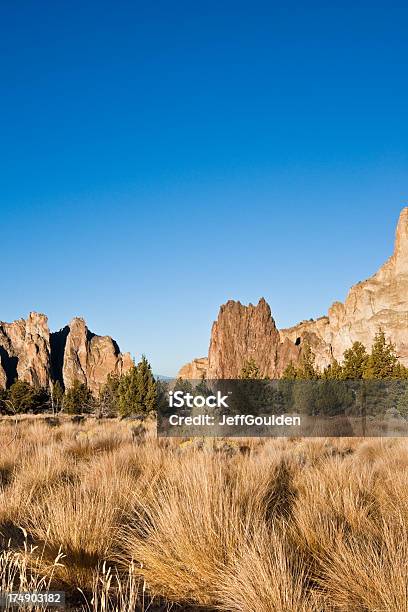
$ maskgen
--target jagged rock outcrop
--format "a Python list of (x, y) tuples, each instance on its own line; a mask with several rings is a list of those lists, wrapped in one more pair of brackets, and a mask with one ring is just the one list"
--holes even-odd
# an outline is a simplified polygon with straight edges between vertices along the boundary
[(35, 386), (42, 387), (48, 387), (50, 380), (50, 334), (48, 324), (48, 320), (45, 315), (31, 312), (25, 322), (24, 337), (24, 341), (19, 351), (17, 367), (17, 373), (18, 379), (25, 381)]
[[(202, 358), (185, 365), (178, 373), (179, 377), (187, 379), (196, 379), (204, 376), (209, 379), (230, 378), (235, 378), (240, 375), (243, 367), (248, 360), (252, 359), (256, 362), (261, 374), (272, 378), (280, 376), (289, 361), (297, 362), (301, 348), (285, 338), (282, 342), (269, 306), (262, 297), (258, 304), (245, 306), (238, 302), (230, 300), (220, 308), (218, 319), (213, 323), (208, 358)], [(197, 376), (197, 364), (199, 360), (200, 376)]]
[(98, 336), (91, 333), (82, 318), (74, 318), (70, 324), (65, 346), (63, 368), (63, 379), (65, 387), (69, 388), (75, 380), (86, 383), (93, 393), (97, 392), (106, 380), (108, 374), (115, 374), (120, 375), (129, 370), (133, 363), (129, 354), (121, 355), (117, 344), (108, 336)]
[(97, 393), (109, 374), (122, 374), (129, 370), (133, 363), (129, 354), (121, 354), (115, 341), (108, 336), (98, 336), (89, 331), (83, 319), (76, 318), (67, 326), (58, 332), (50, 333), (46, 315), (31, 312), (26, 320), (21, 319), (11, 323), (0, 322), (0, 388), (5, 388), (18, 379), (39, 387), (49, 387), (51, 382), (58, 380), (68, 389), (75, 380), (86, 383), (93, 393)]
[[(279, 376), (291, 360), (295, 364), (306, 341), (310, 344), (316, 357), (316, 365), (322, 369), (334, 360), (342, 361), (344, 351), (355, 341), (360, 341), (370, 350), (375, 335), (380, 327), (395, 345), (397, 354), (404, 365), (408, 366), (408, 208), (403, 208), (397, 226), (394, 253), (375, 275), (352, 287), (344, 303), (336, 302), (329, 308), (328, 315), (315, 320), (304, 321), (290, 328), (277, 330), (268, 305), (262, 298), (257, 306), (244, 306), (237, 302), (230, 301), (221, 307), (218, 319), (213, 325), (211, 336), (206, 373), (207, 378), (233, 378), (239, 376), (243, 363), (250, 358), (254, 359), (262, 373), (270, 377)], [(179, 373), (190, 373), (189, 363)]]
[(353, 286), (350, 290), (344, 303), (335, 302), (328, 311), (328, 316), (315, 321), (303, 322), (291, 328), (280, 330), (281, 336), (293, 341), (300, 338), (300, 343), (307, 339), (310, 343), (316, 356), (316, 365), (323, 367), (331, 362), (333, 358), (341, 361), (345, 350), (355, 341), (361, 341), (366, 347), (371, 348), (374, 337), (380, 328), (384, 330), (385, 334), (395, 345), (397, 354), (404, 365), (408, 365), (408, 208), (403, 208), (397, 226), (394, 253), (380, 269), (372, 277)]
[(37, 386), (48, 387), (50, 380), (49, 375), (50, 349), (48, 321), (45, 315), (31, 312), (26, 320), (21, 319), (11, 323), (0, 322), (0, 362), (5, 375), (0, 377), (0, 384), (3, 388), (6, 384), (11, 384), (16, 378)]
[(184, 365), (180, 370), (177, 376), (186, 380), (199, 380), (203, 378), (207, 377), (208, 363), (208, 357), (201, 357), (203, 358), (198, 358)]
[(284, 355), (290, 354), (295, 361), (298, 357), (299, 349), (292, 343), (282, 343), (268, 304), (262, 297), (257, 305), (244, 306), (239, 302), (229, 301), (221, 307), (217, 321), (213, 324), (209, 349), (207, 378), (234, 378), (239, 375), (246, 361), (253, 359), (256, 363), (262, 375), (278, 378), (285, 363)]

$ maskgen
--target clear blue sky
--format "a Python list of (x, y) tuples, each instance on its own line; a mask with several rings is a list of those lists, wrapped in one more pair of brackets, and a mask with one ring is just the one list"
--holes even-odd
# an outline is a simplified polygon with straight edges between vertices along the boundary
[(408, 202), (408, 10), (406, 2), (166, 2), (60, 1), (3, 2), (0, 11), (0, 98), (1, 120), (0, 155), (1, 283), (0, 320), (13, 320), (35, 309), (48, 314), (51, 327), (57, 330), (75, 315), (83, 315), (94, 332), (114, 335), (123, 350), (147, 354), (156, 373), (174, 374), (183, 362), (206, 354), (211, 325), (221, 303), (231, 298), (255, 302), (263, 295), (268, 300), (279, 327), (324, 314), (333, 300), (343, 299), (350, 285), (372, 274), (391, 252), (395, 225), (400, 208)]

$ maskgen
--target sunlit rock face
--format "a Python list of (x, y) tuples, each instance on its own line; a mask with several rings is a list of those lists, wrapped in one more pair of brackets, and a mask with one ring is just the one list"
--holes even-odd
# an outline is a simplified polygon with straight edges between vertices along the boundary
[(126, 372), (134, 365), (129, 354), (121, 354), (115, 341), (108, 336), (98, 336), (89, 331), (84, 320), (77, 317), (67, 326), (58, 332), (50, 333), (46, 316), (32, 311), (26, 320), (22, 319), (9, 323), (0, 322), (0, 388), (5, 388), (18, 379), (29, 383), (37, 387), (49, 387), (52, 381), (58, 380), (68, 389), (75, 380), (86, 383), (93, 393), (97, 393), (105, 382), (109, 374), (121, 374)]
[(210, 379), (223, 378), (237, 378), (248, 361), (252, 360), (257, 364), (261, 375), (271, 377), (279, 377), (288, 363), (292, 361), (297, 362), (301, 348), (287, 339), (282, 340), (271, 313), (269, 306), (262, 297), (256, 306), (251, 304), (247, 306), (232, 300), (221, 306), (217, 320), (213, 323), (208, 357), (194, 360), (180, 369), (178, 376), (187, 379), (198, 379), (203, 376)]
[(18, 379), (36, 386), (48, 387), (50, 380), (50, 336), (47, 317), (42, 314), (31, 312), (26, 320), (21, 319), (10, 323), (0, 322), (0, 386), (5, 388), (6, 384), (11, 384)]
[(238, 376), (248, 360), (254, 360), (260, 371), (261, 375), (272, 377), (279, 377), (287, 362), (298, 358), (299, 350), (294, 343), (282, 341), (269, 307), (265, 300), (261, 298), (258, 304), (245, 306), (238, 302), (230, 301), (221, 307), (217, 321), (213, 324), (208, 357), (208, 378), (234, 378)]
[(397, 353), (404, 365), (408, 365), (408, 208), (404, 208), (401, 212), (397, 226), (394, 253), (380, 269), (370, 278), (357, 284), (351, 288), (344, 303), (336, 302), (329, 308), (328, 316), (318, 320), (304, 323), (281, 331), (281, 336), (294, 341), (298, 338), (309, 340), (316, 355), (317, 364), (322, 367), (331, 362), (332, 356), (341, 362), (344, 352), (355, 341), (361, 341), (366, 347), (371, 348), (374, 337), (380, 328), (384, 330), (385, 334), (395, 345)]
[(208, 357), (201, 357), (203, 358), (198, 358), (186, 364), (179, 370), (178, 377), (188, 380), (199, 380), (207, 377), (208, 363)]
[(82, 318), (74, 318), (69, 325), (69, 331), (66, 340), (63, 363), (63, 381), (66, 388), (70, 388), (76, 380), (87, 384), (92, 392), (96, 393), (106, 381), (108, 375), (120, 375), (127, 372), (133, 365), (132, 359), (128, 353), (121, 354), (115, 341), (108, 336), (98, 336), (90, 332)]
[[(327, 366), (335, 359), (342, 361), (344, 351), (356, 341), (361, 341), (369, 350), (377, 332), (381, 329), (395, 345), (397, 354), (403, 363), (408, 366), (408, 207), (401, 211), (397, 227), (394, 252), (384, 265), (371, 278), (352, 286), (344, 303), (336, 302), (329, 308), (328, 315), (315, 320), (306, 320), (290, 328), (278, 330), (267, 303), (262, 298), (257, 305), (243, 306), (240, 302), (230, 301), (221, 306), (217, 321), (213, 323), (207, 362), (201, 359), (207, 378), (235, 378), (239, 375), (246, 360), (253, 358), (262, 374), (271, 378), (280, 376), (290, 361), (296, 363), (307, 340), (316, 356), (316, 365), (320, 368)], [(191, 371), (188, 364), (179, 373), (188, 375)]]
[(18, 358), (17, 371), (18, 379), (23, 380), (34, 386), (44, 387), (48, 387), (50, 382), (50, 335), (47, 317), (42, 314), (31, 312), (25, 322), (24, 339), (23, 345), (21, 346)]

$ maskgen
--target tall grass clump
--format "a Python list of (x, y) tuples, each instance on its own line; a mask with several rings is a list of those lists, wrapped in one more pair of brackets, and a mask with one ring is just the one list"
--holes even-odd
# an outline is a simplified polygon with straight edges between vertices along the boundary
[(408, 445), (404, 439), (312, 439), (206, 440), (156, 439), (153, 422), (136, 428), (130, 422), (89, 418), (75, 424), (63, 416), (51, 424), (37, 417), (0, 422), (0, 590), (65, 590), (71, 609), (104, 612), (177, 609), (234, 612), (408, 612)]

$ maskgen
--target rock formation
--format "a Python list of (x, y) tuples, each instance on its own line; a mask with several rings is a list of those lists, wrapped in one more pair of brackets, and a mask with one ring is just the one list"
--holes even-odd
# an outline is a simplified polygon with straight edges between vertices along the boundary
[(177, 376), (184, 379), (196, 380), (200, 380), (203, 376), (206, 377), (207, 373), (208, 365), (208, 361), (207, 357), (204, 357), (195, 359), (189, 363), (184, 365), (180, 370)]
[(0, 362), (0, 389), (6, 389), (7, 379), (6, 373), (3, 367)]
[(294, 361), (298, 359), (299, 349), (292, 343), (282, 343), (268, 304), (262, 297), (257, 305), (244, 306), (239, 302), (230, 301), (221, 307), (217, 321), (213, 324), (209, 349), (207, 378), (233, 378), (239, 375), (246, 361), (253, 358), (263, 376), (278, 377), (285, 364), (284, 355), (289, 354)]
[[(37, 386), (47, 387), (49, 384), (50, 340), (47, 317), (37, 313), (31, 313), (26, 320), (21, 319), (11, 323), (0, 322), (0, 360), (7, 383), (13, 382), (16, 378)], [(0, 376), (0, 386), (4, 386), (4, 377)]]
[(108, 374), (115, 374), (120, 375), (130, 369), (133, 363), (129, 354), (121, 354), (115, 341), (108, 336), (98, 336), (91, 333), (86, 326), (85, 321), (81, 318), (74, 318), (69, 325), (69, 332), (66, 339), (63, 364), (63, 379), (65, 387), (70, 387), (75, 380), (86, 383), (93, 393), (97, 392), (106, 380)]
[[(239, 302), (230, 300), (226, 304), (221, 306), (218, 318), (212, 328), (208, 358), (202, 358), (185, 365), (179, 372), (178, 376), (187, 379), (197, 379), (203, 376), (210, 379), (223, 378), (236, 378), (248, 360), (253, 359), (257, 365), (262, 375), (273, 378), (279, 377), (289, 361), (295, 362), (299, 359), (300, 347), (286, 339), (281, 340), (279, 332), (272, 317), (269, 305), (262, 297), (256, 306), (250, 304), (246, 307)], [(196, 368), (199, 361), (199, 369)]]
[(18, 378), (30, 383), (32, 385), (42, 387), (48, 387), (50, 381), (49, 374), (50, 352), (50, 335), (48, 325), (48, 320), (45, 315), (32, 312), (25, 322), (24, 336), (24, 340), (18, 354), (17, 371)]
[(109, 374), (122, 374), (129, 370), (133, 363), (129, 353), (121, 354), (115, 341), (108, 336), (98, 336), (89, 331), (83, 319), (75, 318), (69, 325), (58, 332), (50, 333), (46, 315), (31, 312), (26, 320), (21, 319), (11, 323), (0, 322), (0, 388), (5, 388), (18, 379), (39, 387), (49, 387), (52, 381), (59, 380), (65, 388), (70, 388), (75, 380), (86, 383), (93, 393), (97, 393)]
[(404, 365), (408, 365), (408, 208), (403, 208), (397, 226), (394, 253), (382, 267), (372, 277), (352, 287), (344, 303), (336, 302), (330, 308), (327, 316), (315, 321), (303, 322), (291, 328), (281, 330), (281, 336), (293, 341), (308, 339), (316, 356), (316, 364), (322, 368), (334, 359), (341, 361), (345, 350), (355, 341), (361, 341), (366, 347), (371, 348), (374, 337), (380, 328), (395, 345), (397, 354)]
[[(328, 315), (315, 320), (304, 321), (291, 328), (277, 330), (268, 305), (262, 298), (257, 306), (244, 306), (237, 302), (230, 301), (221, 307), (217, 321), (213, 324), (208, 359), (200, 359), (201, 372), (205, 369), (206, 378), (233, 378), (239, 376), (243, 363), (252, 357), (263, 374), (273, 378), (279, 376), (291, 360), (296, 364), (305, 341), (310, 344), (316, 357), (316, 365), (322, 369), (336, 359), (341, 362), (345, 350), (355, 341), (361, 341), (369, 350), (377, 331), (381, 328), (395, 345), (397, 354), (404, 365), (408, 366), (408, 208), (403, 208), (397, 226), (394, 253), (375, 275), (352, 287), (344, 303), (336, 302), (329, 308)], [(193, 371), (190, 363), (179, 372), (184, 377)]]

